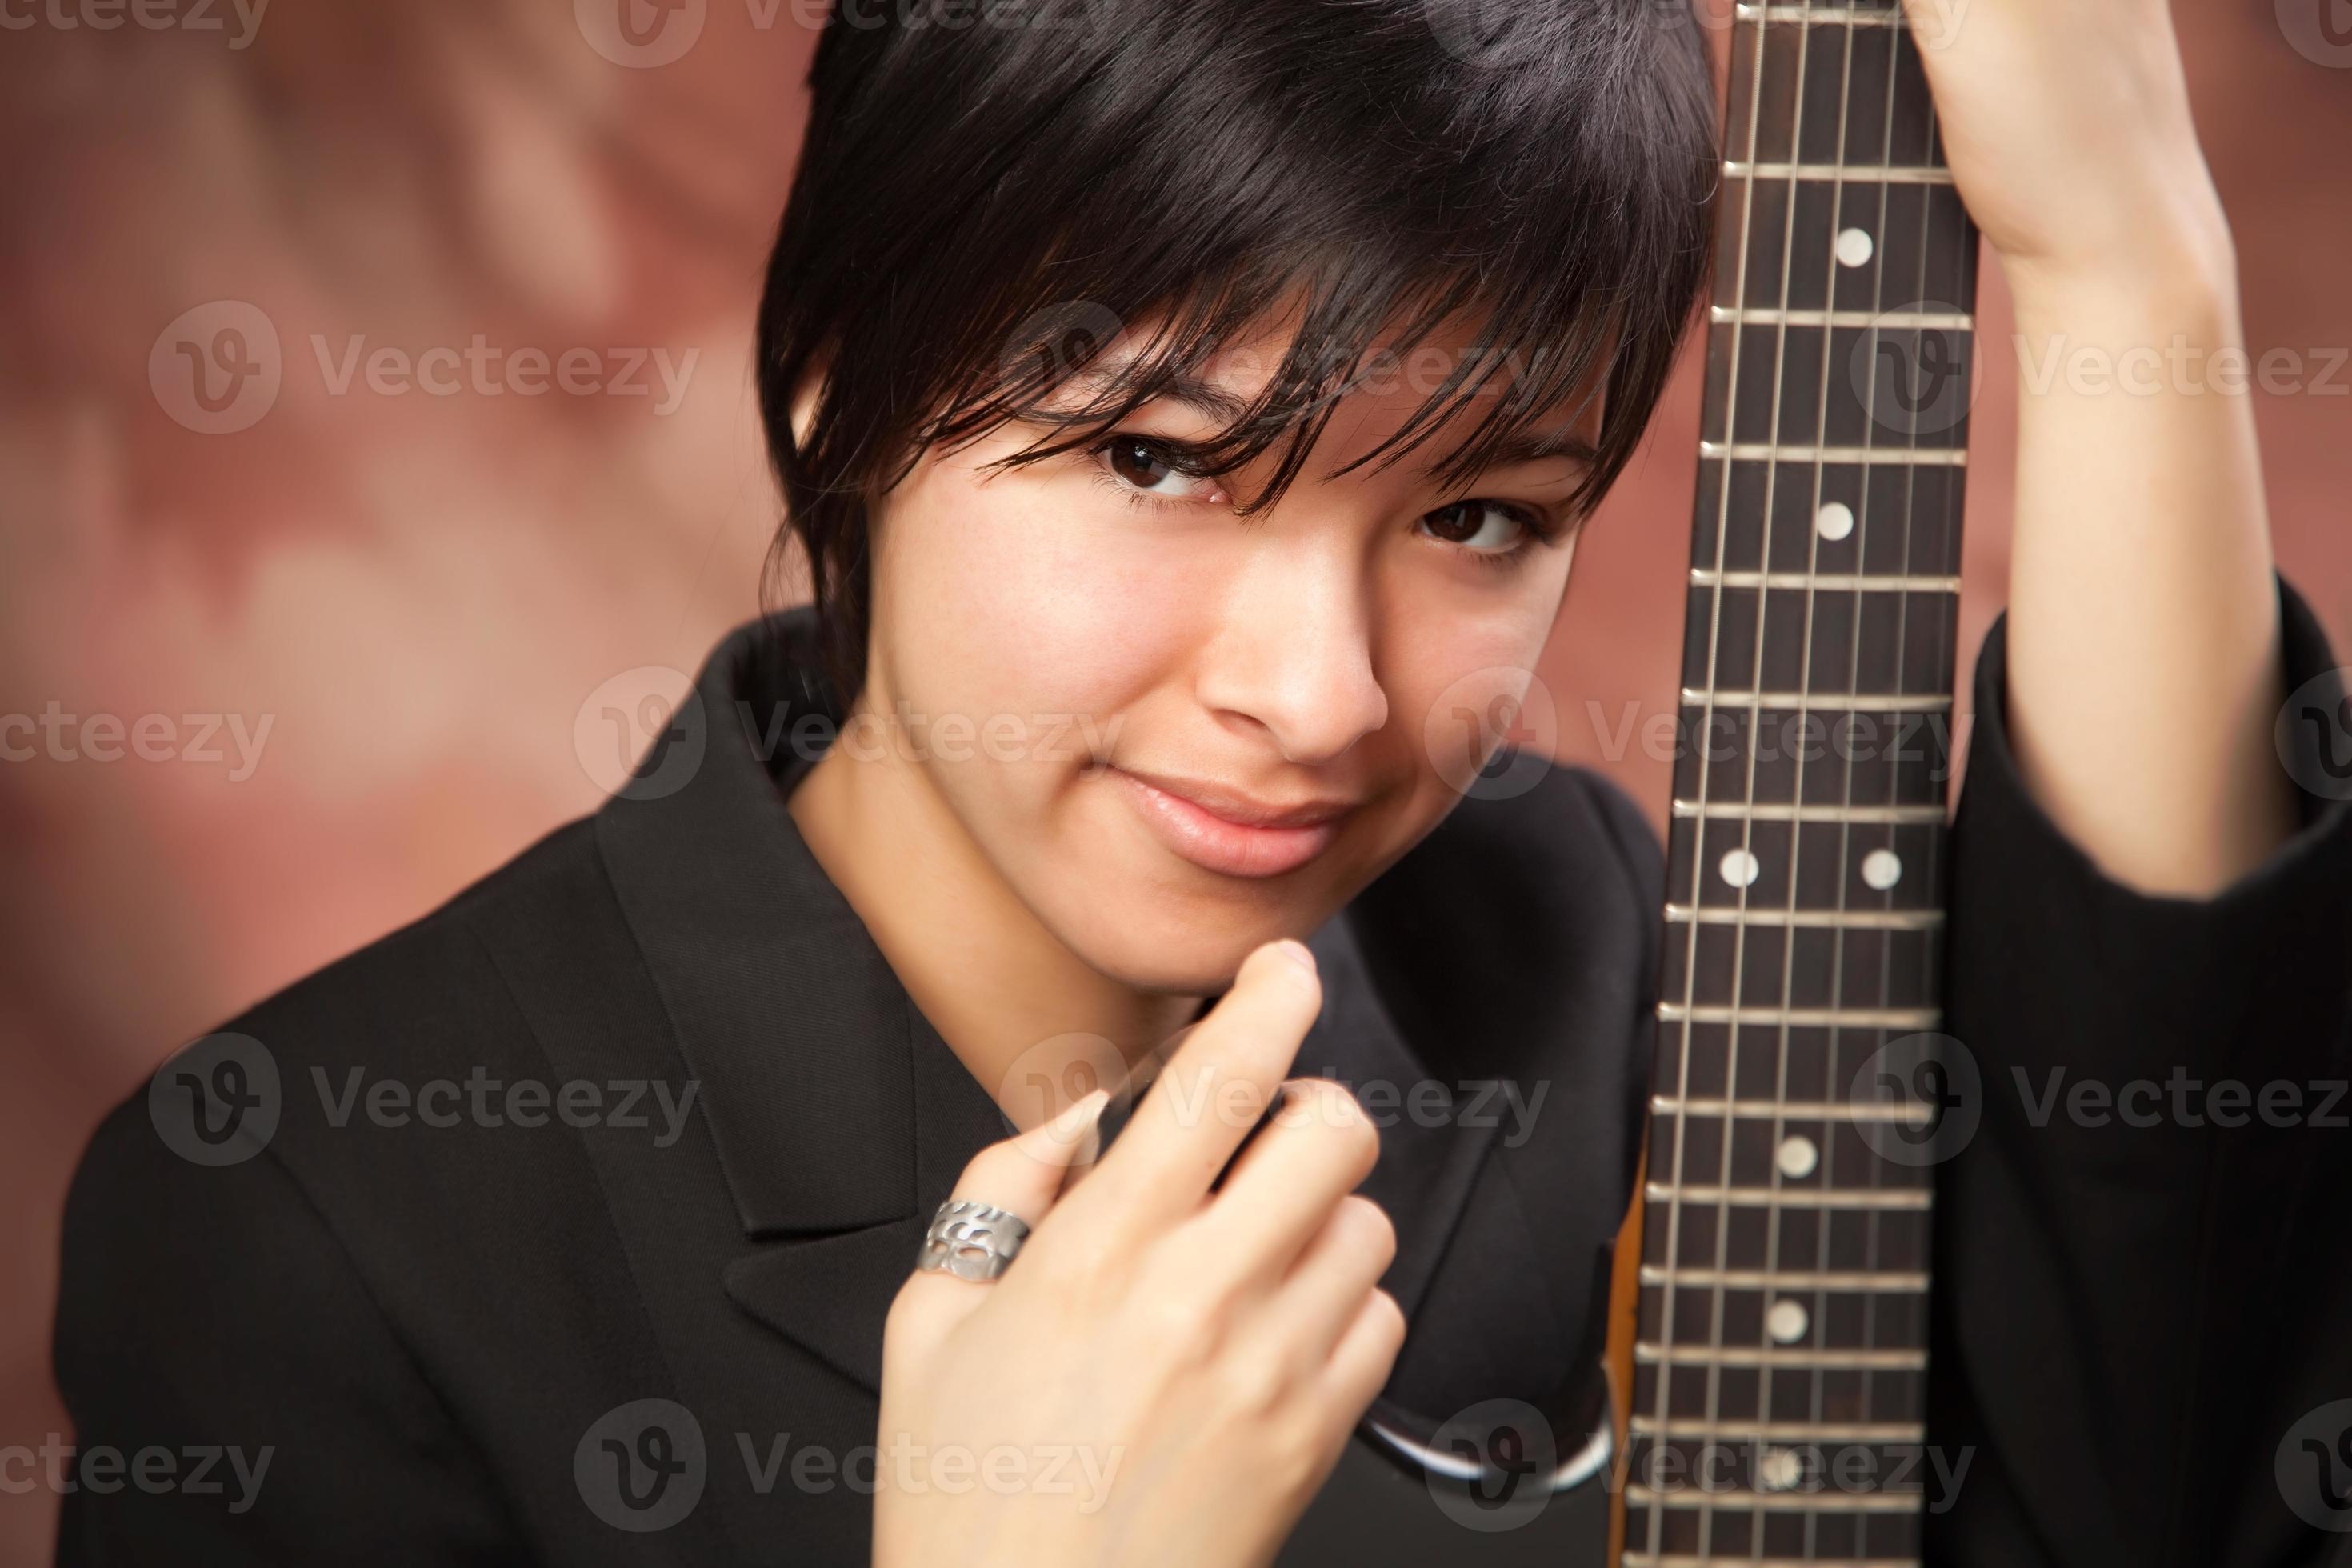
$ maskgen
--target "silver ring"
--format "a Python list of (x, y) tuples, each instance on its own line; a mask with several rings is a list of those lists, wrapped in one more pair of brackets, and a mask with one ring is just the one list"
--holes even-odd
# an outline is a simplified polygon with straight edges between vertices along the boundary
[(950, 1200), (941, 1205), (929, 1227), (919, 1252), (916, 1270), (945, 1272), (972, 1282), (990, 1282), (1003, 1275), (1032, 1229), (1019, 1217), (1004, 1210), (971, 1200)]

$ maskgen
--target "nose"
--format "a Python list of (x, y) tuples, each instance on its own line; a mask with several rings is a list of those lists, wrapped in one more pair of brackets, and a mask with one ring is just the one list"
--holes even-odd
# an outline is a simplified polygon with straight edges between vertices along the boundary
[(1265, 731), (1287, 762), (1306, 766), (1330, 762), (1387, 722), (1389, 702), (1375, 672), (1376, 618), (1369, 563), (1345, 530), (1305, 530), (1294, 519), (1288, 526), (1272, 521), (1231, 592), (1196, 684), (1199, 699), (1227, 725)]

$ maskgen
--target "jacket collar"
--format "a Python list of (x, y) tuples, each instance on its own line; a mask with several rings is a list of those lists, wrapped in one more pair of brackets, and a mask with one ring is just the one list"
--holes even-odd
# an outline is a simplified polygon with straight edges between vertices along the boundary
[[(784, 805), (844, 716), (815, 657), (813, 611), (804, 605), (740, 628), (719, 647), (626, 786), (597, 815), (597, 836), (614, 889), (673, 1023), (748, 1248), (724, 1268), (724, 1287), (742, 1309), (869, 1389), (879, 1387), (882, 1320), (932, 1215), (971, 1155), (1013, 1129), (908, 995), (855, 910), (822, 869)], [(1384, 1282), (1410, 1315), (1418, 1306), (1495, 1136), (1491, 1125), (1403, 1116), (1383, 1129), (1381, 1164), (1361, 1188), (1397, 1220), (1401, 1251)], [(1309, 938), (1325, 974), (1326, 1006), (1298, 1055), (1297, 1071), (1409, 1091), (1428, 1075), (1382, 1003), (1345, 911)]]

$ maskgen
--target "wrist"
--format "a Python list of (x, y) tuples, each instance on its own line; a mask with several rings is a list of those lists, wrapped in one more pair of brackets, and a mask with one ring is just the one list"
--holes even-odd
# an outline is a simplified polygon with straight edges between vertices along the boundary
[(2128, 331), (2160, 326), (2207, 340), (2235, 337), (2239, 306), (2237, 263), (2233, 238), (2217, 205), (2210, 214), (2146, 226), (2114, 243), (2072, 254), (1999, 255), (2020, 331), (2030, 335), (2042, 331), (2079, 331), (2106, 323)]

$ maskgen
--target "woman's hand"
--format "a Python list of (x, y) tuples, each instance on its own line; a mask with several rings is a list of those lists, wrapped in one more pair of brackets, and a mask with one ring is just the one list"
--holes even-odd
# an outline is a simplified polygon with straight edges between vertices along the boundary
[(1947, 156), (1960, 193), (2002, 264), (2016, 310), (2020, 419), (2008, 618), (2007, 728), (2022, 780), (2054, 823), (2112, 879), (2147, 892), (2210, 897), (2262, 863), (2293, 831), (2293, 795), (2272, 746), (2273, 723), (2282, 698), (2277, 597), (2231, 236), (2195, 134), (2185, 76), (2166, 0), (1906, 0), (1942, 121)]
[(2126, 270), (2209, 268), (2220, 263), (2229, 243), (2226, 224), (2198, 141), (2168, 0), (1905, 0), (1940, 114), (1946, 156), (1972, 215), (2015, 282), (2114, 281)]
[(1275, 1095), (1321, 1001), (1320, 984), (1304, 947), (1286, 942), (1255, 951), (1217, 1007), (1191, 1029), (1116, 1145), (1083, 1182), (1064, 1194), (1064, 1178), (1102, 1101), (1095, 1095), (1041, 1127), (977, 1155), (954, 1193), (1014, 1212), (1034, 1229), (1002, 1279), (982, 1285), (934, 1271), (913, 1274), (895, 1301), (886, 1328), (874, 1561), (884, 1568), (968, 1563), (1240, 1565), (1268, 1562), (1327, 1476), (1360, 1415), (1385, 1382), (1405, 1332), (1399, 1305), (1376, 1285), (1394, 1255), (1394, 1229), (1377, 1205), (1352, 1194), (1378, 1156), (1378, 1134), (1343, 1088), (1303, 1079), (1213, 1194), (1210, 1186)]

